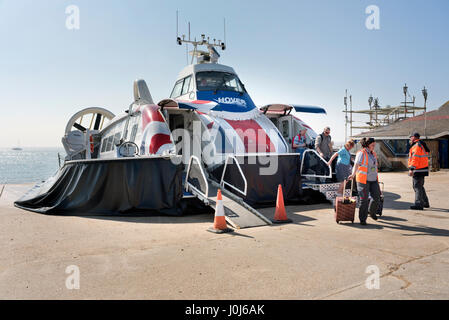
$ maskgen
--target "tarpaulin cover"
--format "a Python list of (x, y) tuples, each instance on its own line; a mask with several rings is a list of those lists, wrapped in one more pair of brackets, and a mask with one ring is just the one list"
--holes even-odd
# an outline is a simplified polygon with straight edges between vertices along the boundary
[[(236, 156), (238, 162), (247, 182), (247, 191), (246, 196), (232, 188), (226, 185), (226, 189), (234, 193), (245, 200), (249, 205), (256, 206), (271, 205), (275, 203), (277, 198), (278, 184), (282, 185), (284, 201), (296, 201), (300, 200), (301, 196), (300, 154), (287, 154), (283, 155), (270, 155), (264, 156), (248, 155)], [(232, 185), (238, 189), (244, 192), (244, 181), (240, 172), (234, 161), (230, 159), (228, 163), (224, 177), (224, 181)], [(220, 181), (224, 166), (224, 164), (216, 169), (211, 174), (216, 180)]]
[(41, 213), (51, 214), (86, 215), (135, 214), (158, 214), (181, 215), (182, 211), (178, 204), (183, 196), (182, 185), (183, 164), (175, 164), (168, 158), (156, 157), (158, 158), (142, 158), (103, 160), (84, 160), (67, 162), (57, 173), (42, 184), (34, 187), (15, 203), (17, 207)]

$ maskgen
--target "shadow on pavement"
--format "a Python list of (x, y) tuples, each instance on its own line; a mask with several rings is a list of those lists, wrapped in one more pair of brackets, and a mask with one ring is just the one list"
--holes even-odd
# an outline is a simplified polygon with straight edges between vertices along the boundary
[(313, 227), (313, 225), (307, 224), (305, 223), (307, 222), (316, 220), (317, 219), (313, 218), (295, 213), (287, 213), (289, 219), (291, 219), (293, 224), (295, 224), (305, 226)]
[(377, 218), (380, 220), (378, 221), (401, 221), (403, 222), (408, 221), (408, 220), (401, 218), (390, 216), (381, 216)]
[(226, 233), (230, 236), (234, 236), (248, 238), (254, 239), (254, 237), (252, 236), (247, 235), (236, 232), (237, 229), (234, 229), (234, 231), (229, 233)]
[(404, 234), (402, 235), (406, 236), (425, 235), (449, 237), (449, 230), (430, 227), (422, 226), (407, 226), (395, 223), (383, 221), (382, 222), (386, 225), (383, 227), (398, 230), (409, 231), (416, 232), (416, 234)]
[[(190, 223), (194, 223), (209, 222), (213, 223), (214, 219), (214, 214), (197, 214), (195, 215), (173, 216), (135, 216), (127, 216), (123, 215), (121, 216), (117, 215), (111, 216), (75, 216), (77, 217), (90, 219), (101, 220), (113, 221), (120, 222), (137, 223), (158, 224), (169, 224)], [(59, 216), (62, 217), (68, 217), (66, 216)]]
[(380, 230), (384, 228), (382, 225), (377, 224), (373, 224), (369, 222), (367, 222), (367, 225), (362, 225), (358, 222), (353, 222), (355, 223), (340, 223), (340, 225), (354, 228), (359, 229), (371, 229)]
[(404, 210), (409, 209), (412, 204), (413, 206), (413, 204), (409, 202), (397, 201), (402, 197), (398, 194), (389, 192), (384, 192), (385, 201), (384, 204), (384, 208), (388, 209), (399, 210)]

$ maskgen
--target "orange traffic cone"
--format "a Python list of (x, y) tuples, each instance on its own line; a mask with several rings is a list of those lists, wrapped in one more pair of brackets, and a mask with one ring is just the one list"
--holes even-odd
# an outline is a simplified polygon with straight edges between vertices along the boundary
[(284, 223), (291, 223), (292, 221), (293, 220), (287, 218), (286, 210), (285, 209), (283, 195), (282, 187), (279, 183), (278, 188), (277, 199), (275, 213), (274, 219), (272, 219), (272, 222), (277, 224)]
[(223, 233), (232, 232), (233, 230), (227, 227), (226, 221), (225, 218), (224, 207), (223, 207), (221, 190), (219, 188), (217, 192), (217, 197), (215, 214), (213, 227), (209, 228), (208, 231), (215, 233)]

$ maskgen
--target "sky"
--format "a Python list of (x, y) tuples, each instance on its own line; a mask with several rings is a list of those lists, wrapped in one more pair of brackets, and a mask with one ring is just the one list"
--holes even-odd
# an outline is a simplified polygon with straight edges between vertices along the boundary
[[(261, 106), (270, 103), (284, 103), (318, 105), (327, 109), (327, 115), (306, 115), (302, 117), (319, 133), (325, 125), (330, 125), (334, 141), (344, 141), (345, 132), (343, 97), (347, 88), (352, 95), (354, 109), (367, 109), (369, 94), (378, 97), (381, 105), (398, 105), (403, 99), (402, 87), (406, 82), (412, 95), (416, 96), (417, 105), (424, 105), (421, 90), (424, 84), (429, 90), (428, 110), (436, 109), (449, 100), (449, 19), (449, 0), (358, 0), (226, 1), (70, 0), (0, 0), (0, 147), (9, 147), (19, 144), (25, 147), (60, 147), (65, 125), (71, 116), (84, 107), (102, 106), (117, 114), (126, 109), (132, 101), (132, 84), (135, 79), (145, 78), (155, 102), (168, 97), (178, 74), (186, 64), (186, 49), (176, 44), (176, 10), (179, 10), (179, 32), (187, 34), (187, 22), (191, 23), (191, 37), (206, 34), (212, 38), (223, 39), (223, 18), (226, 18), (227, 49), (221, 53), (220, 63), (231, 66), (235, 69), (256, 105)], [(369, 30), (365, 22), (370, 15), (364, 11), (371, 5), (379, 7), (379, 29)], [(79, 29), (68, 29), (66, 7), (76, 5), (79, 9)]]

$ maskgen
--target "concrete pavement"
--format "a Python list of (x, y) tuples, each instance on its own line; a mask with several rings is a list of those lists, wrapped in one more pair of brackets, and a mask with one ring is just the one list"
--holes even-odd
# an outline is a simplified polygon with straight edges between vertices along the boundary
[[(386, 195), (384, 215), (379, 221), (368, 220), (369, 226), (334, 222), (332, 205), (288, 206), (287, 213), (294, 223), (290, 224), (238, 230), (232, 234), (216, 235), (205, 231), (214, 222), (211, 215), (194, 215), (176, 218), (172, 217), (83, 217), (47, 216), (14, 208), (12, 204), (30, 185), (7, 185), (0, 200), (0, 298), (5, 299), (430, 299), (449, 299), (449, 170), (430, 174), (425, 185), (432, 207), (423, 211), (407, 210), (414, 198), (411, 179), (404, 173), (382, 173), (381, 178), (385, 183)], [(66, 267), (76, 265), (80, 272), (80, 290), (66, 289)], [(379, 289), (366, 289), (365, 281), (372, 273), (365, 273), (370, 265), (380, 271)], [(274, 208), (267, 208), (260, 211), (270, 218), (274, 215)]]

